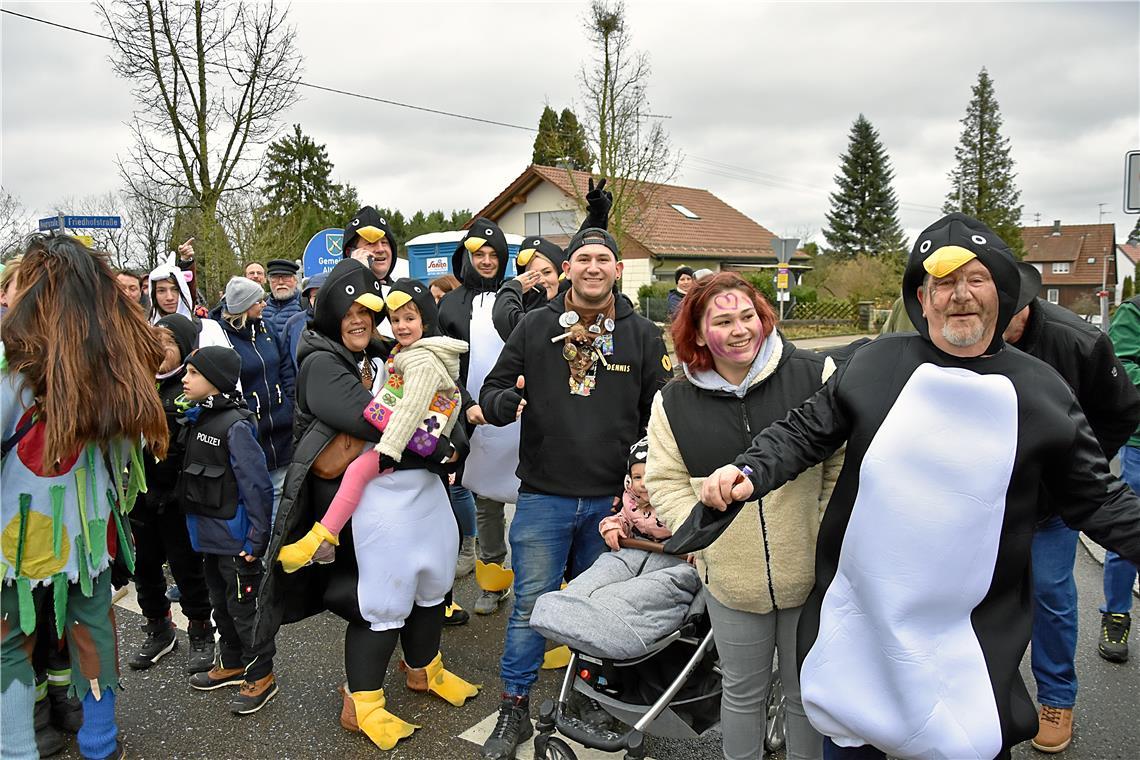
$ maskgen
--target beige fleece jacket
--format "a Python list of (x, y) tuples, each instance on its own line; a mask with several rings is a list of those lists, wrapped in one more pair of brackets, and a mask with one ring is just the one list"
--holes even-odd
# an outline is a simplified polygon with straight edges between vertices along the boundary
[[(407, 445), (427, 411), (437, 392), (456, 391), (461, 355), (468, 350), (468, 343), (444, 336), (424, 337), (396, 353), (393, 361), (395, 372), (403, 377), (403, 395), (397, 404), (380, 441), (374, 448), (399, 462)], [(459, 416), (458, 404), (440, 432), (444, 435), (450, 434)]]
[[(767, 551), (757, 501), (749, 502), (717, 541), (696, 555), (696, 566), (709, 591), (721, 603), (730, 608), (762, 614), (773, 611), (773, 594), (776, 608), (793, 608), (803, 605), (814, 582), (815, 545), (820, 521), (842, 466), (844, 449), (763, 498), (764, 529), (767, 535)], [(661, 393), (656, 394), (648, 426), (649, 450), (645, 479), (652, 504), (663, 522), (674, 531), (685, 521), (700, 498), (700, 491), (704, 478), (692, 478), (687, 472), (663, 404)], [(776, 369), (783, 352), (782, 340), (749, 387), (765, 381)], [(835, 368), (828, 360), (821, 378), (821, 385)], [(775, 332), (767, 339), (780, 341)]]

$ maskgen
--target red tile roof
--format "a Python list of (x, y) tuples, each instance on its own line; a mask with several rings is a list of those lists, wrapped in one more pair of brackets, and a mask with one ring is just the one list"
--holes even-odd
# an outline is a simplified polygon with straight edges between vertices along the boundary
[[(776, 259), (771, 244), (774, 234), (705, 189), (653, 183), (638, 183), (637, 191), (641, 198), (641, 214), (630, 226), (627, 234), (652, 254), (676, 258), (745, 259)], [(493, 200), (475, 215), (497, 220), (521, 197), (543, 181), (549, 182), (569, 197), (581, 202), (587, 191), (590, 173), (532, 164)], [(681, 205), (700, 218), (689, 219), (670, 204)], [(805, 260), (810, 257), (798, 250), (795, 260)]]
[[(1113, 224), (1089, 224), (1085, 225), (1060, 225), (1060, 235), (1055, 235), (1053, 225), (1020, 228), (1026, 254), (1024, 261), (1042, 264), (1042, 279), (1044, 285), (1100, 285), (1105, 278), (1109, 287), (1116, 283), (1115, 256), (1115, 233)], [(1068, 262), (1071, 266), (1068, 274), (1054, 274), (1050, 265), (1054, 262)], [(1107, 258), (1107, 271), (1103, 268)]]

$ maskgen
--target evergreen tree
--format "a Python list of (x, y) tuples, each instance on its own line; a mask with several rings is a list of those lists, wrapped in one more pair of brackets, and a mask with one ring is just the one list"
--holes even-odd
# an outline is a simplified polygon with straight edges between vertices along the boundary
[(325, 146), (316, 144), (311, 137), (303, 133), (300, 124), (295, 124), (293, 133), (271, 143), (267, 149), (266, 160), (267, 182), (263, 190), (269, 213), (273, 215), (283, 215), (301, 206), (308, 206), (320, 209), (329, 209), (338, 190), (331, 178), (333, 166), (328, 158)]
[(593, 161), (588, 144), (588, 138), (584, 128), (570, 109), (566, 108), (561, 113), (559, 120), (559, 131), (561, 138), (563, 157), (573, 169), (584, 171), (591, 171)]
[(1131, 245), (1135, 245), (1140, 244), (1140, 217), (1138, 217), (1135, 225), (1129, 234), (1126, 242)]
[(840, 173), (834, 178), (839, 189), (830, 195), (831, 209), (826, 215), (828, 226), (823, 233), (831, 252), (845, 258), (866, 254), (898, 259), (905, 254), (904, 233), (897, 217), (898, 203), (892, 186), (893, 174), (889, 159), (877, 132), (861, 113), (850, 130), (848, 150), (841, 158)]
[(965, 117), (961, 121), (963, 127), (959, 143), (955, 150), (956, 166), (950, 173), (951, 188), (943, 208), (944, 213), (960, 211), (985, 223), (1005, 241), (1019, 258), (1025, 254), (1020, 232), (1021, 205), (1019, 192), (1014, 181), (1016, 176), (1008, 138), (1001, 134), (1002, 119), (991, 78), (984, 66), (979, 73)]
[(563, 155), (559, 121), (557, 113), (547, 104), (544, 109), (540, 118), (532, 156), (532, 164), (551, 166), (556, 165)]

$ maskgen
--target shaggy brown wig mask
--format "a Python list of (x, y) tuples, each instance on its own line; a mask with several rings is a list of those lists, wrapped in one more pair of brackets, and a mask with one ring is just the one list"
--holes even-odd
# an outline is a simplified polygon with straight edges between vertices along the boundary
[(69, 236), (35, 236), (29, 243), (23, 259), (15, 302), (4, 318), (3, 331), (8, 373), (21, 373), (34, 393), (45, 425), (44, 471), (52, 471), (56, 463), (69, 457), (89, 442), (105, 446), (115, 440), (145, 440), (154, 456), (164, 458), (168, 445), (168, 425), (153, 380), (164, 355), (140, 311), (121, 291), (103, 255), (90, 250)]

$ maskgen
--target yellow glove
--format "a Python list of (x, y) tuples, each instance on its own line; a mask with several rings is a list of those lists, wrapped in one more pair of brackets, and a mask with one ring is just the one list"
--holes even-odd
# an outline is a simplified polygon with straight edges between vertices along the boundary
[(311, 563), (324, 542), (335, 546), (339, 545), (338, 537), (317, 521), (313, 527), (303, 538), (296, 542), (282, 547), (279, 552), (278, 559), (286, 573), (292, 573)]

